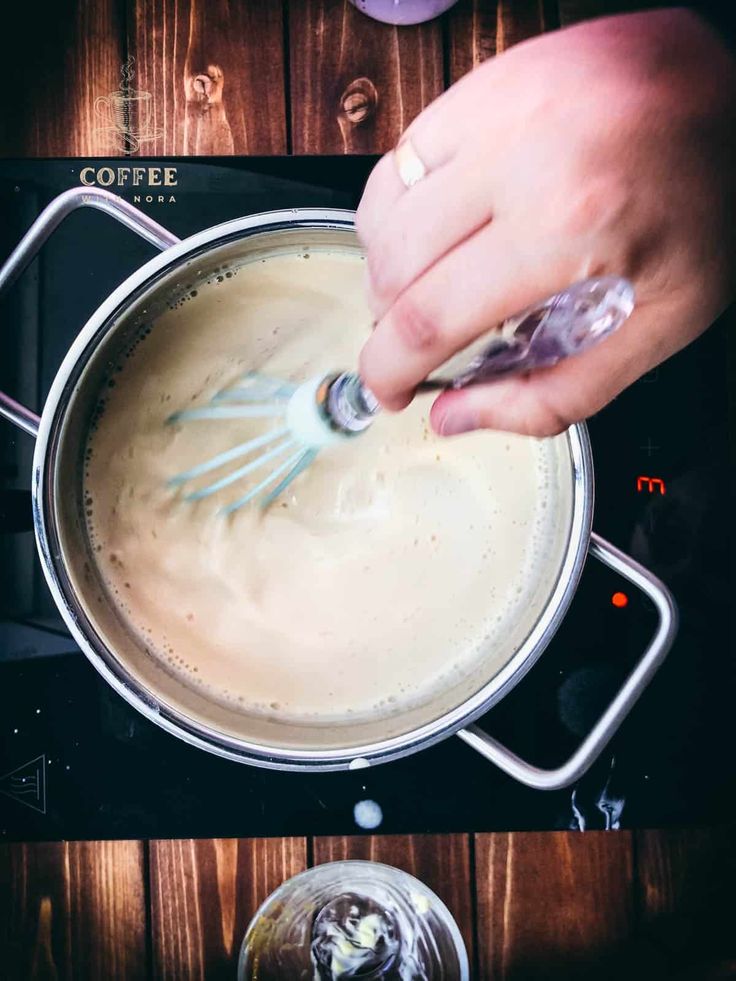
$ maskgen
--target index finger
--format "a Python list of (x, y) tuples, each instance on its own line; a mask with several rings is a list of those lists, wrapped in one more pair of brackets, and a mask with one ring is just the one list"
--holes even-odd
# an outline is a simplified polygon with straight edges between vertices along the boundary
[(370, 246), (379, 230), (390, 218), (393, 209), (398, 201), (407, 195), (411, 195), (421, 187), (423, 191), (435, 183), (444, 166), (453, 158), (456, 148), (454, 141), (435, 139), (420, 115), (398, 142), (409, 140), (428, 173), (415, 187), (408, 187), (402, 182), (393, 148), (379, 160), (369, 177), (356, 213), (356, 226), (359, 238), (366, 247)]
[(360, 374), (385, 408), (402, 409), (411, 400), (415, 387), (456, 353), (512, 315), (548, 297), (590, 274), (586, 263), (550, 243), (527, 243), (522, 247), (500, 222), (488, 224), (445, 255), (412, 283), (394, 302), (364, 346), (360, 359)]
[[(356, 223), (359, 237), (365, 246), (370, 247), (375, 234), (390, 216), (393, 207), (400, 197), (412, 193), (420, 186), (431, 185), (433, 179), (456, 155), (467, 135), (465, 129), (476, 130), (479, 118), (487, 127), (494, 119), (496, 114), (489, 111), (486, 86), (481, 84), (480, 74), (485, 79), (494, 66), (489, 60), (479, 71), (466, 75), (430, 104), (412, 121), (399, 140), (410, 140), (427, 171), (427, 176), (414, 188), (407, 188), (401, 181), (392, 149), (380, 159), (369, 178), (357, 210)], [(473, 107), (473, 113), (463, 112), (463, 105)], [(495, 120), (493, 129), (498, 129), (501, 120)]]

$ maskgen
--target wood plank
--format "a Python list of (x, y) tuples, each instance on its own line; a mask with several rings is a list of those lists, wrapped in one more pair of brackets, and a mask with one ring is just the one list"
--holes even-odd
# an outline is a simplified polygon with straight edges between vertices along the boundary
[(368, 153), (389, 151), (413, 118), (443, 91), (442, 25), (437, 21), (415, 27), (396, 28), (371, 20), (343, 0), (299, 0), (289, 4), (289, 30), (292, 140), (294, 153)]
[(462, 0), (448, 15), (448, 47), (449, 81), (453, 83), (485, 60), (521, 41), (537, 35), (552, 25), (546, 23), (544, 0), (499, 0), (490, 3), (485, 0)]
[(259, 840), (249, 839), (179, 840), (152, 841), (150, 845), (151, 913), (154, 977), (170, 979), (213, 979), (234, 977), (240, 947), (247, 925), (260, 904), (281, 882), (306, 868), (306, 840), (300, 838)]
[(732, 884), (736, 878), (736, 826), (728, 827), (635, 832), (638, 881), (638, 916), (643, 947), (647, 948), (650, 975), (670, 979), (710, 979), (736, 977), (736, 903)]
[(472, 876), (469, 837), (461, 834), (439, 834), (435, 835), (406, 835), (330, 837), (315, 838), (313, 846), (314, 864), (351, 859), (358, 859), (379, 862), (399, 868), (417, 877), (438, 895), (447, 906), (458, 924), (472, 965), (474, 954), (473, 904)]
[(628, 942), (632, 927), (632, 840), (629, 832), (544, 832), (536, 833), (500, 833), (476, 835), (475, 843), (480, 978), (527, 981), (601, 977), (607, 978)]
[(44, 4), (42, 12), (36, 3), (4, 4), (0, 48), (5, 83), (0, 91), (0, 153), (4, 156), (79, 156), (102, 155), (112, 150), (101, 118), (95, 113), (95, 99), (118, 88), (120, 67), (124, 59), (124, 24), (118, 0), (56, 0), (53, 4)]
[(138, 0), (133, 0), (129, 22), (129, 51), (135, 58), (133, 87), (151, 96), (138, 99), (134, 127), (141, 155), (190, 155), (271, 154), (285, 153), (287, 147), (284, 72), (284, 11), (279, 0)]
[(5, 935), (0, 935), (0, 960), (3, 978), (33, 979), (50, 978), (90, 978), (121, 979), (145, 977), (147, 973), (147, 955), (143, 843), (136, 841), (8, 844), (0, 849), (0, 881), (9, 882), (12, 900), (2, 916)]

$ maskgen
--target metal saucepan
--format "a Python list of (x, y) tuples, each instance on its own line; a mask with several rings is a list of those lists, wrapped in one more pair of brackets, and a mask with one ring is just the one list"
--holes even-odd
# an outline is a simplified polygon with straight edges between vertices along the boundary
[[(249, 718), (210, 700), (169, 676), (122, 621), (97, 575), (83, 519), (83, 453), (91, 416), (107, 371), (134, 334), (173, 298), (208, 278), (214, 269), (270, 251), (318, 247), (358, 249), (353, 212), (306, 209), (252, 215), (212, 227), (181, 241), (121, 198), (101, 189), (78, 188), (62, 193), (44, 210), (0, 271), (0, 292), (19, 275), (57, 225), (74, 209), (87, 205), (106, 212), (162, 251), (131, 275), (103, 302), (78, 335), (57, 373), (41, 417), (0, 392), (0, 413), (36, 439), (32, 479), (34, 526), (39, 553), (50, 590), (71, 634), (96, 668), (124, 698), (155, 723), (193, 745), (231, 759), (267, 767), (294, 770), (334, 770), (360, 767), (409, 755), (454, 733), (516, 780), (539, 789), (557, 789), (575, 782), (603, 750), (668, 652), (676, 631), (677, 611), (668, 589), (643, 567), (592, 532), (593, 468), (586, 426), (576, 425), (567, 432), (570, 514), (554, 579), (547, 583), (533, 627), (515, 639), (508, 658), (446, 692), (434, 703), (387, 718), (334, 729)], [(547, 646), (572, 600), (588, 553), (611, 568), (651, 598), (659, 618), (654, 636), (627, 680), (574, 754), (557, 769), (543, 770), (524, 761), (472, 724), (519, 682)]]

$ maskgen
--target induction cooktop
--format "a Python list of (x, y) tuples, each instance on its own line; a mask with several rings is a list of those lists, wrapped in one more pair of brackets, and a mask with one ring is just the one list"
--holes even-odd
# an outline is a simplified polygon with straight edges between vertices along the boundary
[[(0, 834), (8, 839), (234, 836), (464, 831), (660, 826), (715, 821), (724, 816), (735, 792), (732, 727), (734, 676), (728, 609), (731, 594), (733, 437), (728, 396), (736, 387), (727, 331), (721, 322), (685, 351), (642, 378), (589, 423), (596, 472), (595, 530), (656, 572), (672, 589), (680, 609), (681, 629), (668, 659), (603, 755), (576, 787), (553, 793), (530, 790), (514, 782), (454, 737), (409, 758), (354, 772), (317, 774), (281, 773), (230, 762), (188, 746), (142, 717), (104, 682), (70, 638), (48, 592), (35, 554), (29, 494), (33, 440), (0, 419)], [(116, 191), (181, 237), (243, 214), (293, 207), (355, 207), (374, 157), (50, 160), (0, 161), (0, 256), (5, 257), (48, 200), (83, 182)], [(651, 605), (611, 571), (589, 560), (569, 613), (548, 649), (524, 680), (479, 723), (518, 754), (541, 766), (555, 766), (569, 756), (643, 651), (656, 623)], [(152, 248), (100, 213), (80, 211), (67, 218), (17, 284), (0, 301), (0, 389), (39, 409), (64, 354), (87, 317), (118, 283), (153, 254)]]

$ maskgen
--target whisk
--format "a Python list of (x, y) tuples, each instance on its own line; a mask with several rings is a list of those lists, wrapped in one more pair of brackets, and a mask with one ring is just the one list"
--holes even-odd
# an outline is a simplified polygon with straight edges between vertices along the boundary
[[(185, 501), (202, 500), (235, 483), (255, 475), (257, 481), (245, 494), (222, 509), (227, 515), (260, 498), (260, 506), (266, 509), (313, 461), (320, 451), (365, 432), (381, 409), (377, 399), (356, 373), (346, 371), (312, 378), (298, 385), (252, 371), (243, 375), (235, 384), (217, 393), (206, 406), (178, 411), (169, 417), (168, 423), (255, 418), (271, 419), (275, 425), (267, 432), (239, 444), (170, 479), (169, 485), (178, 488), (238, 462), (238, 466), (207, 484), (184, 494)], [(417, 391), (456, 389), (550, 366), (590, 348), (619, 328), (634, 309), (634, 290), (629, 280), (608, 276), (585, 280), (505, 321), (462, 370), (447, 377), (431, 377), (419, 385)]]

